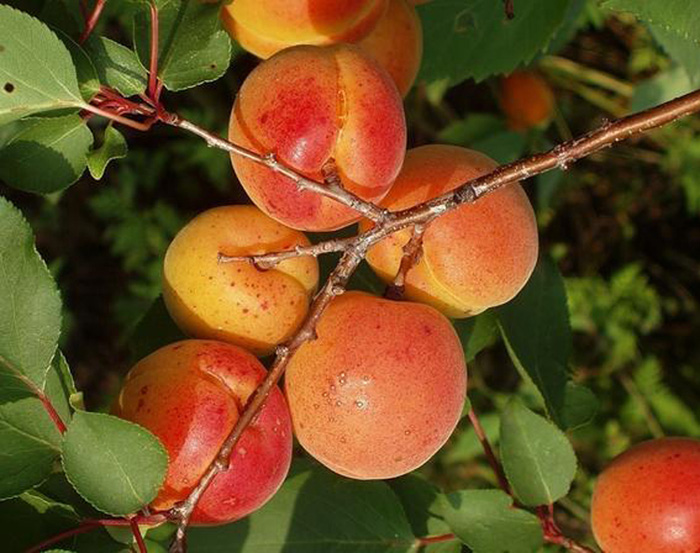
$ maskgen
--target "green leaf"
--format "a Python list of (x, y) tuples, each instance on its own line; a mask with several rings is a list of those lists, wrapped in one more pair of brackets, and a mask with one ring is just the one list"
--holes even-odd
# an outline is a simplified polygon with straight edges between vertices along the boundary
[(100, 147), (90, 152), (87, 157), (87, 165), (91, 175), (96, 180), (100, 180), (103, 176), (107, 166), (112, 160), (120, 159), (126, 157), (128, 151), (128, 147), (125, 139), (121, 133), (110, 124), (105, 128), (103, 142)]
[(511, 358), (518, 369), (526, 378), (530, 378), (543, 397), (548, 413), (557, 424), (564, 426), (562, 412), (564, 408), (566, 389), (568, 378), (568, 363), (572, 345), (572, 340), (567, 300), (564, 283), (555, 263), (549, 257), (542, 257), (525, 288), (509, 303), (497, 309), (499, 324)]
[(543, 539), (541, 526), (536, 516), (523, 510), (513, 508), (511, 499), (505, 492), (498, 490), (465, 490), (449, 494), (448, 498), (451, 508), (447, 510), (446, 519), (456, 535), (476, 553), (534, 553), (542, 545)]
[(697, 38), (691, 39), (683, 36), (678, 33), (660, 26), (649, 24), (649, 29), (656, 40), (673, 60), (684, 68), (692, 87), (700, 85), (700, 42)]
[(662, 72), (649, 79), (640, 82), (636, 87), (630, 105), (630, 110), (635, 112), (647, 109), (680, 96), (693, 90), (694, 87), (689, 78), (686, 70), (680, 67), (674, 67), (666, 71)]
[(162, 296), (158, 296), (145, 313), (129, 332), (128, 341), (133, 358), (137, 360), (145, 357), (166, 345), (187, 338), (169, 315)]
[[(223, 75), (229, 66), (231, 55), (231, 42), (228, 35), (222, 26), (219, 15), (221, 7), (218, 3), (203, 3), (199, 0), (155, 0), (159, 13), (159, 66), (158, 75), (168, 89), (175, 91), (190, 88), (206, 82), (214, 81)], [(148, 67), (150, 63), (150, 10), (144, 9), (135, 19), (135, 39), (136, 49), (144, 67)]]
[(66, 108), (81, 108), (84, 104), (81, 95), (74, 65), (69, 52), (64, 45), (48, 27), (36, 19), (15, 9), (0, 5), (0, 125), (32, 114)]
[(0, 178), (16, 188), (26, 191), (40, 193), (50, 193), (62, 190), (74, 183), (83, 173), (87, 164), (87, 155), (92, 144), (93, 137), (84, 120), (76, 114), (58, 117), (25, 120), (20, 123), (18, 131), (0, 151)]
[(434, 0), (418, 7), (418, 11), (423, 24), (425, 48), (419, 78), (431, 82), (446, 78), (454, 85), (470, 77), (480, 82), (491, 75), (510, 72), (519, 65), (529, 63), (536, 55), (545, 50), (558, 29), (563, 24), (569, 5), (569, 0), (519, 0), (515, 6), (516, 16), (511, 21), (505, 17), (503, 3), (490, 0), (475, 0), (468, 2), (461, 0)]
[(494, 344), (498, 337), (498, 327), (496, 319), (492, 311), (487, 311), (477, 316), (464, 319), (452, 320), (453, 324), (462, 344), (467, 362), (472, 361), (480, 351)]
[(700, 42), (700, 14), (695, 3), (684, 0), (608, 0), (603, 4), (607, 8), (632, 13), (642, 20), (660, 28), (672, 31), (686, 39)]
[(59, 29), (53, 28), (54, 31), (67, 48), (72, 57), (75, 68), (81, 94), (84, 100), (88, 103), (99, 91), (100, 87), (100, 83), (95, 66), (85, 50), (67, 34)]
[(77, 412), (64, 437), (63, 450), (63, 466), (68, 479), (82, 496), (99, 510), (117, 516), (135, 512), (152, 501), (155, 497), (164, 479), (168, 461), (167, 454), (161, 444), (151, 433), (139, 426), (110, 415), (97, 413)]
[(528, 409), (518, 399), (512, 399), (501, 414), (500, 450), (503, 467), (517, 498), (524, 504), (531, 507), (551, 504), (567, 494), (576, 472), (577, 464), (575, 454), (571, 445), (565, 434), (549, 421)]
[(598, 400), (592, 391), (584, 386), (572, 382), (568, 382), (566, 387), (564, 403), (562, 413), (563, 427), (567, 429), (574, 429), (585, 425), (591, 422), (597, 411), (599, 406)]
[(227, 553), (234, 551), (241, 553), (280, 553), (292, 550), (296, 553), (399, 553), (413, 551), (416, 542), (400, 502), (385, 482), (358, 481), (340, 477), (322, 468), (309, 468), (308, 464), (302, 462), (295, 465), (283, 486), (266, 505), (242, 521), (230, 525), (208, 528), (192, 528), (188, 533), (188, 544), (191, 550), (200, 553)]
[(93, 36), (87, 42), (85, 47), (91, 56), (101, 83), (116, 90), (125, 96), (133, 96), (145, 91), (148, 80), (147, 72), (140, 62), (134, 51), (120, 44), (105, 37)]
[[(445, 521), (445, 513), (449, 507), (446, 496), (436, 487), (418, 474), (410, 474), (405, 476), (387, 481), (390, 486), (401, 502), (415, 535), (420, 537), (449, 534), (452, 530)], [(461, 545), (458, 540), (429, 544), (422, 549), (421, 553), (460, 553)]]

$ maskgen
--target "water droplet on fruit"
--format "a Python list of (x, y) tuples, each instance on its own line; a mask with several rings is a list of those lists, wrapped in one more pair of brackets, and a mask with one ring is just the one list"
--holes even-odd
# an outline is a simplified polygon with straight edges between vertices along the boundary
[(338, 407), (340, 407), (342, 404), (343, 403), (339, 400), (335, 402), (335, 405)]
[(404, 433), (407, 437), (408, 436), (411, 434), (411, 430), (409, 429), (408, 429), (404, 431)]
[(244, 448), (239, 448), (238, 451), (239, 456), (241, 457), (245, 457), (246, 453), (247, 455), (247, 450)]
[(344, 444), (345, 442), (346, 444), (347, 440), (345, 437), (341, 437), (340, 440), (340, 442)]
[(367, 401), (363, 399), (358, 399), (354, 402), (355, 404), (355, 406), (359, 409), (365, 409), (367, 406)]
[(314, 404), (313, 405), (314, 409), (319, 409), (320, 407), (321, 406), (317, 403), (316, 403)]
[(364, 375), (362, 378), (362, 382), (366, 384), (370, 382), (371, 379), (370, 378), (368, 375)]

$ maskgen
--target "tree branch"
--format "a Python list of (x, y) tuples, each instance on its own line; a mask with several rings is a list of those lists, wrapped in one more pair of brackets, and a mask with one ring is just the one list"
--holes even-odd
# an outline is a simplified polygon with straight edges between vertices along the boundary
[(403, 299), (407, 274), (419, 261), (422, 254), (423, 237), (426, 229), (427, 224), (420, 224), (413, 227), (411, 238), (403, 247), (403, 253), (399, 269), (392, 284), (387, 287), (384, 296), (389, 299), (398, 300)]
[(182, 119), (176, 115), (170, 114), (162, 120), (167, 124), (186, 130), (204, 139), (210, 147), (215, 147), (226, 151), (267, 167), (273, 171), (286, 177), (293, 181), (299, 190), (306, 191), (312, 191), (335, 200), (344, 205), (356, 211), (365, 217), (375, 222), (380, 222), (385, 219), (387, 211), (358, 197), (333, 181), (321, 183), (308, 178), (278, 161), (273, 153), (261, 155), (221, 138), (189, 121)]
[(272, 269), (278, 264), (288, 259), (307, 256), (316, 257), (323, 254), (344, 251), (354, 242), (355, 236), (350, 238), (336, 239), (324, 241), (317, 244), (306, 246), (297, 246), (290, 250), (256, 255), (242, 256), (229, 256), (221, 252), (218, 257), (220, 263), (241, 262), (249, 262), (259, 269), (264, 270)]

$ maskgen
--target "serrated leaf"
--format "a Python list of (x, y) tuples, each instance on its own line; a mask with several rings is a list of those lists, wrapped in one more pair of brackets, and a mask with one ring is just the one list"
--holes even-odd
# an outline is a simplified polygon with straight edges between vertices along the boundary
[(563, 426), (567, 429), (573, 429), (578, 428), (587, 424), (593, 419), (598, 409), (599, 403), (597, 398), (592, 391), (584, 386), (572, 382), (568, 382), (566, 387), (564, 403), (562, 411)]
[(131, 96), (144, 92), (148, 81), (147, 73), (134, 51), (120, 44), (105, 37), (92, 36), (87, 42), (85, 47), (91, 56), (101, 83), (116, 90), (126, 97)]
[(516, 496), (523, 504), (532, 507), (551, 504), (567, 494), (576, 472), (577, 463), (574, 451), (565, 434), (549, 421), (528, 409), (518, 399), (512, 399), (501, 414), (500, 443), (500, 450), (503, 467)]
[(37, 113), (67, 108), (81, 108), (84, 104), (80, 92), (75, 68), (69, 52), (64, 45), (50, 29), (38, 20), (24, 13), (7, 6), (0, 5), (0, 125)]
[(519, 0), (515, 6), (516, 16), (511, 20), (506, 19), (502, 2), (494, 2), (490, 0), (475, 0), (468, 2), (461, 0), (433, 0), (418, 7), (424, 31), (424, 52), (419, 78), (430, 82), (446, 79), (454, 85), (470, 77), (479, 82), (491, 75), (511, 72), (519, 65), (529, 63), (539, 53), (545, 50), (558, 29), (564, 23), (570, 0)]
[[(451, 530), (449, 526), (445, 521), (445, 514), (449, 506), (446, 496), (436, 487), (418, 474), (411, 474), (398, 478), (386, 481), (398, 497), (402, 504), (415, 535), (420, 537), (450, 534)], [(462, 545), (456, 540), (425, 545), (421, 550), (422, 553), (459, 553)]]
[(684, 38), (700, 42), (700, 15), (695, 4), (686, 0), (645, 0), (641, 2), (637, 0), (608, 0), (603, 4), (607, 8), (632, 13), (642, 20), (664, 29), (672, 31)]
[(357, 481), (340, 477), (322, 468), (312, 467), (303, 462), (296, 464), (282, 487), (266, 505), (242, 521), (230, 525), (208, 528), (192, 528), (188, 533), (188, 544), (192, 551), (203, 553), (282, 553), (292, 550), (296, 553), (403, 553), (414, 550), (416, 541), (399, 500), (385, 482)]
[(90, 152), (87, 157), (87, 165), (91, 175), (94, 179), (99, 180), (103, 177), (106, 168), (110, 161), (126, 157), (128, 151), (128, 147), (125, 139), (121, 132), (114, 128), (110, 123), (105, 129), (103, 141), (100, 147)]
[[(159, 16), (159, 66), (158, 75), (168, 89), (175, 91), (190, 88), (203, 83), (213, 81), (222, 76), (229, 66), (231, 55), (231, 40), (223, 28), (219, 17), (220, 7), (219, 3), (203, 3), (198, 0), (156, 0)], [(135, 19), (135, 31), (134, 40), (139, 57), (144, 67), (149, 67), (150, 59), (150, 10), (144, 9)]]
[(156, 496), (165, 476), (168, 460), (167, 453), (156, 437), (142, 427), (112, 416), (99, 413), (77, 412), (64, 437), (63, 448), (63, 465), (66, 476), (80, 494), (90, 503), (103, 512), (117, 516), (133, 513), (152, 501)]
[(543, 397), (548, 414), (561, 426), (565, 425), (562, 416), (568, 379), (568, 363), (572, 345), (572, 340), (567, 299), (563, 280), (555, 263), (549, 257), (542, 257), (538, 263), (533, 274), (524, 289), (509, 303), (497, 309), (498, 322), (510, 356), (520, 373), (531, 380)]
[(534, 553), (543, 543), (542, 529), (536, 516), (520, 509), (513, 508), (511, 499), (505, 492), (498, 490), (464, 490), (447, 495), (451, 508), (446, 511), (446, 520), (456, 535), (476, 553)]
[(74, 183), (83, 173), (87, 165), (87, 155), (92, 144), (93, 137), (84, 120), (76, 114), (59, 117), (31, 119), (20, 122), (18, 131), (0, 151), (0, 178), (13, 187), (26, 191), (40, 193), (50, 193), (62, 190)]

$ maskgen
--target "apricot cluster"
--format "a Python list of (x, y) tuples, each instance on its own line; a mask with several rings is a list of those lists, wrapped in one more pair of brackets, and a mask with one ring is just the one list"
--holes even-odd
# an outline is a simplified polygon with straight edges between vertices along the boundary
[[(423, 256), (406, 277), (406, 301), (394, 301), (355, 291), (336, 294), (316, 323), (316, 336), (302, 345), (288, 361), (284, 395), (276, 386), (228, 459), (228, 466), (213, 479), (192, 516), (193, 523), (216, 524), (244, 517), (268, 500), (284, 479), (291, 461), (292, 429), (304, 449), (331, 470), (354, 479), (394, 478), (423, 465), (448, 439), (463, 412), (468, 371), (460, 341), (447, 317), (467, 317), (509, 300), (525, 285), (537, 258), (537, 229), (532, 208), (520, 185), (513, 184), (472, 205), (465, 205), (431, 223), (424, 235)], [(160, 438), (171, 457), (166, 480), (152, 507), (164, 511), (186, 498), (215, 459), (266, 372), (255, 356), (267, 356), (293, 337), (305, 319), (319, 284), (318, 261), (299, 252), (311, 243), (302, 231), (328, 231), (342, 228), (360, 219), (357, 211), (316, 191), (302, 190), (290, 176), (246, 157), (231, 156), (236, 175), (255, 205), (220, 206), (203, 212), (182, 228), (168, 248), (163, 265), (163, 296), (171, 317), (190, 339), (166, 346), (137, 363), (127, 376), (113, 412), (147, 428)], [(279, 164), (310, 179), (332, 185), (391, 210), (401, 210), (444, 194), (470, 179), (491, 171), (497, 164), (480, 153), (453, 146), (427, 146), (406, 151), (406, 128), (402, 98), (414, 81), (422, 50), (420, 24), (412, 4), (404, 0), (303, 1), (237, 0), (222, 9), (229, 30), (243, 46), (264, 59), (243, 83), (230, 113), (229, 140), (263, 156), (271, 153)], [(397, 273), (411, 228), (387, 237), (372, 248), (366, 259), (381, 278), (390, 283)], [(289, 251), (295, 252), (278, 263), (262, 266), (250, 262), (250, 257)], [(236, 259), (223, 264), (219, 256)], [(373, 223), (361, 221), (363, 231)]]

